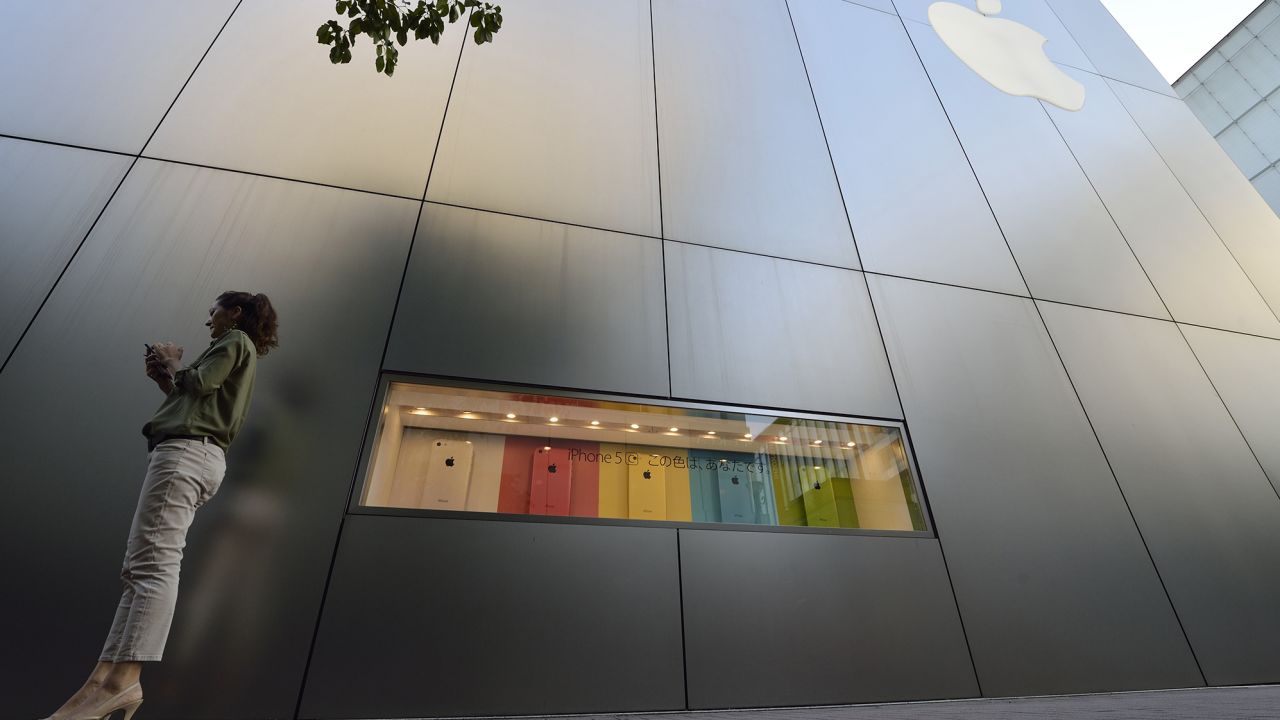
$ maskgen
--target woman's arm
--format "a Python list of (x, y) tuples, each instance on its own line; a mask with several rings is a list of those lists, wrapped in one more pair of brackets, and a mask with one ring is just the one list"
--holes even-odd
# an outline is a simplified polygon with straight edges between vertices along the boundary
[(220, 388), (223, 382), (235, 368), (241, 365), (253, 350), (243, 334), (236, 333), (224, 341), (216, 344), (194, 364), (176, 371), (173, 375), (173, 381), (178, 390), (199, 396), (211, 394)]

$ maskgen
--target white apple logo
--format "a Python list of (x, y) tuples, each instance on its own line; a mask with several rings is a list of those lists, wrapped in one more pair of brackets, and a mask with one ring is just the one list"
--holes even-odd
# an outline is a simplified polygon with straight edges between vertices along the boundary
[(1038, 98), (1068, 111), (1078, 111), (1084, 107), (1085, 87), (1058, 68), (1044, 53), (1043, 47), (1047, 39), (1034, 30), (1011, 20), (992, 17), (1002, 10), (1001, 0), (977, 0), (978, 12), (951, 2), (936, 2), (929, 6), (928, 15), (932, 26), (942, 40), (962, 62), (997, 89), (1012, 95)]

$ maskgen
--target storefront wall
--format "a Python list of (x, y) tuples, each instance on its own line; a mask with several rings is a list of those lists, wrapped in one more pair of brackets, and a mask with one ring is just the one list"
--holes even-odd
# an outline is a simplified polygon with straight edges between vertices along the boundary
[[(208, 302), (225, 288), (267, 292), (282, 314), (281, 347), (263, 359), (250, 420), (228, 456), (228, 477), (189, 532), (180, 598), (163, 663), (146, 667), (147, 708), (177, 718), (333, 718), (696, 709), (1143, 689), (1279, 681), (1280, 532), (1274, 367), (1280, 339), (1272, 277), (1280, 262), (1280, 219), (1223, 209), (1260, 203), (1246, 184), (1203, 183), (1188, 156), (1226, 161), (1199, 126), (1167, 120), (1185, 109), (1096, 0), (1010, 0), (1005, 14), (1050, 38), (1049, 55), (1088, 87), (1085, 110), (1071, 114), (997, 92), (971, 74), (936, 40), (921, 2), (818, 0), (508, 0), (494, 45), (463, 44), (461, 28), (404, 49), (395, 79), (374, 76), (369, 57), (330, 67), (312, 33), (333, 8), (300, 0), (183, 5), (138, 3), (85, 12), (16, 10), (26, 31), (0, 52), (0, 298), (0, 473), (9, 494), (0, 517), (7, 576), (4, 692), (17, 713), (38, 716), (80, 684), (100, 650), (120, 591), (118, 570), (147, 456), (138, 431), (159, 399), (141, 372), (141, 343), (171, 338), (198, 354)], [(924, 534), (721, 529), (691, 523), (595, 522), (405, 512), (356, 503), (385, 376), (457, 381), (902, 422), (930, 518)], [(67, 32), (81, 40), (49, 57), (38, 40)], [(156, 54), (157, 23), (178, 50)]]

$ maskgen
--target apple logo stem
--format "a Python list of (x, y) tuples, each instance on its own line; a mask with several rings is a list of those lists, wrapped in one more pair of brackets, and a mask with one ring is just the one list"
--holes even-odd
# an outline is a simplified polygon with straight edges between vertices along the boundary
[(1068, 111), (1078, 111), (1084, 107), (1086, 88), (1055, 65), (1044, 52), (1045, 37), (1031, 28), (1008, 19), (992, 17), (1002, 11), (1001, 0), (977, 0), (977, 12), (954, 2), (935, 2), (927, 8), (930, 24), (944, 43), (964, 64), (997, 89), (1011, 95), (1037, 98)]

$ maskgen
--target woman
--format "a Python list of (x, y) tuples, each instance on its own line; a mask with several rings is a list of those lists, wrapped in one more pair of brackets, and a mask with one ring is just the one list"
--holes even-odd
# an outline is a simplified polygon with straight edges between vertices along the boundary
[(277, 316), (266, 295), (224, 291), (209, 310), (210, 345), (189, 367), (179, 365), (183, 349), (169, 342), (147, 346), (146, 373), (167, 396), (153, 417), (142, 429), (148, 440), (148, 467), (128, 539), (122, 572), (124, 591), (97, 666), (82, 688), (47, 720), (95, 720), (125, 709), (124, 720), (129, 720), (143, 700), (139, 679), (142, 661), (160, 661), (176, 605), (180, 563), (186, 535), (196, 510), (217, 493), (225, 471), (225, 452), (243, 424), (250, 403), (258, 358), (277, 345)]

